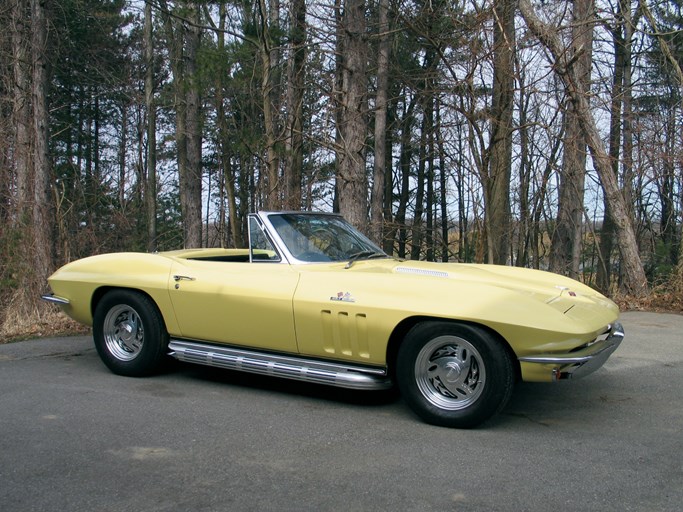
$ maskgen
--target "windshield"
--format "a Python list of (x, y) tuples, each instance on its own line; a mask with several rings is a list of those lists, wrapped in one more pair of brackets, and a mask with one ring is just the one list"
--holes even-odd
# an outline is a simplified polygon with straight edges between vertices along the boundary
[(340, 217), (332, 215), (318, 215), (289, 213), (269, 215), (269, 220), (290, 252), (296, 259), (306, 262), (319, 262), (342, 261), (380, 257), (388, 257), (382, 250)]

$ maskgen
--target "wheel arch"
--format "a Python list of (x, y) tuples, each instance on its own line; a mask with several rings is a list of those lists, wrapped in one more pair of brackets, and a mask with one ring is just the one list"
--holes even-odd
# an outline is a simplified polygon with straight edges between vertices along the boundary
[(499, 333), (495, 330), (481, 323), (464, 320), (438, 317), (424, 316), (414, 316), (403, 319), (393, 330), (389, 338), (387, 349), (386, 360), (389, 376), (394, 380), (399, 349), (409, 331), (415, 326), (424, 322), (439, 322), (471, 326), (476, 327), (485, 331), (495, 338), (508, 353), (513, 364), (516, 382), (521, 380), (521, 369), (520, 364), (514, 351), (507, 340)]
[(144, 291), (133, 287), (109, 286), (101, 286), (94, 292), (91, 301), (93, 312), (93, 336), (96, 349), (103, 363), (115, 374), (132, 377), (142, 377), (154, 374), (165, 366), (168, 355), (169, 335), (159, 306), (152, 296)]
[(120, 290), (124, 290), (137, 293), (147, 298), (156, 308), (166, 328), (167, 328), (167, 321), (159, 305), (152, 295), (141, 289), (132, 287), (118, 286), (112, 286), (106, 285), (98, 288), (94, 291), (91, 300), (90, 308), (93, 319), (98, 305), (105, 295), (111, 291)]

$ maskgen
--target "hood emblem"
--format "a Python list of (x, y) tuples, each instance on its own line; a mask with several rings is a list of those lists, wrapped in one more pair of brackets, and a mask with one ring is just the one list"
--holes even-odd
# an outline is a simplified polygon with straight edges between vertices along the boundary
[(349, 293), (351, 292), (337, 292), (336, 296), (331, 296), (329, 300), (331, 301), (342, 302), (346, 302), (353, 303), (356, 301), (354, 297)]
[(573, 291), (572, 291), (567, 287), (558, 285), (554, 287), (562, 291), (562, 293), (566, 291), (569, 296), (572, 297), (576, 297), (577, 295), (577, 293)]

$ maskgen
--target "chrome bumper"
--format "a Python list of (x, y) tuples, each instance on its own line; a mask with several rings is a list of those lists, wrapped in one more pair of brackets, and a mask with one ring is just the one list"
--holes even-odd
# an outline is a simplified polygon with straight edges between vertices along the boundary
[(67, 305), (71, 302), (68, 299), (57, 296), (53, 294), (46, 294), (41, 296), (42, 299), (48, 302), (49, 302), (61, 305)]
[(609, 330), (587, 346), (571, 353), (563, 354), (542, 354), (530, 356), (524, 356), (519, 358), (520, 363), (531, 363), (541, 365), (551, 365), (552, 376), (550, 380), (557, 380), (583, 377), (600, 368), (618, 347), (624, 338), (624, 330), (620, 323), (614, 323)]

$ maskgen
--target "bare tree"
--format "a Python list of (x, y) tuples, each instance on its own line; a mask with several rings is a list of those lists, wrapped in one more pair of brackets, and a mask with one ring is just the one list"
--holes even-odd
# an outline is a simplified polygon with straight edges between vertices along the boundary
[[(573, 102), (570, 97), (566, 102), (563, 160), (560, 176), (559, 201), (557, 222), (553, 232), (549, 265), (551, 271), (578, 278), (582, 245), (582, 229), (584, 213), (583, 204), (587, 155), (585, 135), (581, 128), (579, 117)], [(586, 96), (590, 89), (594, 18), (594, 0), (573, 0), (571, 43), (568, 49), (568, 59), (578, 79), (576, 86), (579, 94)]]
[(291, 5), (290, 50), (288, 65), (287, 94), (287, 103), (288, 107), (286, 129), (286, 159), (284, 171), (286, 182), (286, 206), (290, 209), (299, 209), (302, 205), (303, 132), (303, 102), (305, 89), (304, 84), (306, 56), (306, 37), (307, 33), (306, 18), (306, 5), (305, 0), (293, 0)]
[(29, 4), (22, 0), (14, 0), (11, 13), (12, 31), (12, 57), (13, 78), (12, 103), (12, 117), (15, 128), (14, 145), (14, 163), (17, 192), (16, 196), (14, 222), (21, 221), (24, 216), (26, 209), (31, 203), (30, 196), (32, 188), (29, 170), (29, 166), (31, 98), (29, 93), (30, 75), (31, 68), (28, 59), (27, 45), (31, 28), (28, 10)]
[(154, 56), (153, 33), (153, 19), (151, 3), (145, 3), (144, 37), (145, 79), (145, 105), (147, 116), (147, 171), (145, 193), (146, 214), (147, 222), (147, 248), (151, 253), (157, 249), (157, 234), (156, 211), (157, 205), (156, 160), (156, 107), (154, 97)]
[(367, 227), (368, 207), (367, 192), (368, 188), (365, 170), (366, 163), (367, 111), (367, 47), (365, 9), (365, 0), (344, 0), (344, 12), (341, 20), (344, 37), (342, 60), (342, 81), (339, 134), (341, 146), (337, 153), (337, 172), (336, 179), (339, 196), (339, 211), (353, 224), (364, 231)]
[(266, 0), (259, 0), (258, 4), (259, 10), (259, 19), (258, 34), (259, 52), (261, 59), (261, 94), (266, 150), (266, 171), (267, 181), (264, 200), (266, 208), (273, 210), (281, 207), (282, 201), (279, 186), (279, 156), (276, 148), (277, 138), (277, 108), (275, 102), (275, 79), (274, 75), (277, 64), (278, 54), (272, 36), (272, 32), (278, 29), (279, 17), (277, 1), (272, 1), (266, 6)]
[(31, 0), (31, 66), (32, 70), (31, 91), (32, 95), (31, 102), (33, 108), (32, 159), (33, 181), (33, 206), (32, 223), (34, 276), (37, 283), (44, 283), (53, 269), (53, 220), (50, 196), (51, 177), (48, 148), (48, 133), (49, 115), (47, 105), (48, 76), (46, 54), (47, 46), (47, 23), (44, 0)]
[[(222, 71), (218, 72), (215, 78), (215, 89), (214, 100), (218, 129), (218, 146), (220, 157), (220, 164), (223, 178), (221, 188), (225, 193), (227, 201), (227, 213), (230, 229), (235, 247), (244, 247), (244, 241), (237, 204), (236, 184), (237, 180), (231, 160), (232, 155), (230, 148), (233, 135), (230, 130), (224, 104), (224, 78), (227, 74), (227, 70), (222, 66), (218, 66)], [(227, 16), (226, 5), (222, 2), (219, 6), (219, 25), (213, 27), (217, 35), (217, 46), (220, 56), (225, 51), (226, 20)], [(227, 230), (223, 229), (221, 233), (221, 246), (227, 245)], [(223, 225), (225, 217), (224, 201), (221, 200), (220, 221)], [(208, 20), (212, 19), (207, 15)]]
[(399, 201), (394, 218), (395, 229), (391, 230), (388, 237), (390, 240), (397, 237), (397, 253), (400, 258), (406, 257), (407, 231), (405, 226), (410, 196), (410, 169), (414, 151), (412, 140), (412, 132), (415, 121), (414, 115), (416, 103), (416, 98), (404, 87), (402, 100), (404, 107), (400, 122), (401, 135), (399, 145), (400, 145), (399, 168), (400, 177), (398, 185), (399, 189)]
[[(652, 14), (646, 2), (642, 1), (639, 6), (659, 43), (662, 50), (667, 61), (670, 65), (678, 82), (681, 96), (683, 97), (683, 70), (666, 39), (658, 27), (657, 21)], [(680, 245), (678, 253), (678, 260), (677, 271), (679, 283), (683, 283), (683, 225), (681, 229)]]
[[(614, 47), (614, 72), (612, 81), (609, 144), (609, 153), (612, 163), (612, 172), (619, 177), (620, 162), (623, 164), (625, 192), (630, 191), (630, 176), (632, 172), (632, 148), (633, 130), (631, 101), (633, 93), (631, 80), (632, 70), (632, 47), (634, 20), (631, 16), (631, 0), (618, 0), (614, 26), (608, 27), (612, 36)], [(609, 205), (604, 201), (605, 213), (600, 231), (599, 251), (598, 255), (599, 261), (596, 280), (597, 287), (605, 293), (609, 292), (611, 284), (611, 263), (614, 244), (614, 223)], [(627, 205), (631, 202), (626, 194)]]
[(174, 96), (176, 116), (176, 139), (180, 200), (183, 225), (184, 247), (200, 247), (202, 243), (202, 177), (201, 146), (202, 136), (200, 130), (201, 109), (197, 71), (197, 53), (200, 41), (199, 12), (197, 5), (190, 2), (183, 3), (187, 23), (172, 14), (165, 0), (159, 0), (166, 34), (174, 80)]
[(553, 58), (553, 67), (562, 80), (567, 93), (573, 102), (581, 128), (585, 134), (588, 146), (608, 203), (614, 218), (623, 265), (625, 291), (635, 296), (642, 296), (648, 292), (648, 284), (640, 256), (633, 226), (624, 197), (621, 192), (616, 178), (612, 171), (610, 158), (604, 147), (587, 99), (580, 89), (580, 80), (576, 70), (569, 62), (567, 49), (562, 45), (556, 28), (540, 20), (529, 0), (519, 0), (520, 11), (530, 31), (543, 43)]
[(494, 5), (494, 68), (490, 142), (489, 149), (489, 167), (484, 184), (485, 188), (486, 206), (485, 212), (488, 247), (488, 259), (490, 263), (507, 264), (510, 249), (511, 214), (510, 197), (510, 187), (512, 160), (512, 118), (514, 102), (514, 71), (515, 37), (514, 17), (515, 13), (515, 0), (495, 0)]
[(380, 0), (378, 6), (378, 16), (379, 48), (377, 58), (377, 88), (375, 100), (374, 137), (374, 167), (370, 209), (371, 215), (370, 226), (371, 235), (376, 244), (381, 242), (383, 232), (384, 200), (386, 189), (387, 159), (390, 167), (391, 159), (387, 157), (387, 107), (388, 99), (390, 43), (388, 12), (389, 8), (389, 0)]
[(201, 36), (199, 25), (200, 13), (198, 4), (190, 4), (189, 16), (190, 22), (187, 26), (185, 34), (186, 42), (186, 49), (184, 58), (185, 68), (185, 82), (187, 146), (187, 165), (184, 173), (180, 175), (181, 185), (181, 206), (183, 206), (185, 247), (199, 247), (202, 243), (202, 146), (200, 87), (197, 62)]

